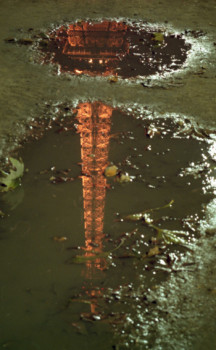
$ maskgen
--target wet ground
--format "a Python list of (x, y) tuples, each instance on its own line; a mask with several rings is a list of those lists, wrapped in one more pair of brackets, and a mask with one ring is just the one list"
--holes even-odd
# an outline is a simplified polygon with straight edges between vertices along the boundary
[[(1, 99), (0, 130), (1, 156), (5, 155), (26, 135), (21, 148), (12, 155), (17, 158), (21, 154), (27, 170), (19, 188), (0, 196), (1, 210), (6, 214), (1, 220), (1, 311), (2, 325), (0, 337), (2, 348), (16, 349), (70, 349), (72, 344), (83, 349), (123, 349), (127, 347), (137, 349), (215, 349), (215, 207), (215, 44), (215, 1), (193, 1), (181, 3), (164, 1), (124, 2), (103, 3), (84, 1), (80, 4), (64, 1), (31, 2), (14, 0), (1, 2)], [(149, 41), (160, 53), (166, 38), (185, 40), (188, 50), (179, 70), (175, 68), (163, 75), (153, 72), (148, 76), (139, 71), (132, 79), (117, 70), (103, 76), (92, 77), (88, 75), (92, 62), (83, 75), (76, 76), (54, 65), (43, 65), (38, 47), (48, 33), (56, 33), (62, 25), (80, 24), (88, 18), (96, 22), (107, 19), (137, 26), (142, 25), (150, 31)], [(104, 170), (111, 162), (119, 168), (113, 177), (104, 177)], [(115, 44), (114, 56), (124, 62), (125, 54)], [(26, 121), (31, 125), (26, 132)]]

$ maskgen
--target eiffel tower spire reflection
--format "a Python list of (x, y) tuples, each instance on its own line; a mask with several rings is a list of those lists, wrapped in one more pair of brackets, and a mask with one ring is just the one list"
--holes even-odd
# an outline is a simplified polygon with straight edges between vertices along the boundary
[[(80, 134), (82, 169), (83, 200), (84, 214), (85, 242), (86, 244), (86, 256), (90, 256), (94, 255), (93, 251), (98, 253), (102, 252), (103, 227), (104, 223), (104, 214), (106, 187), (106, 179), (103, 173), (108, 163), (108, 151), (110, 135), (112, 108), (99, 102), (95, 102), (93, 103), (82, 103), (78, 105), (76, 118), (79, 122), (78, 131)], [(87, 261), (87, 267), (90, 268), (95, 267), (102, 270), (105, 266), (104, 259), (99, 258)]]

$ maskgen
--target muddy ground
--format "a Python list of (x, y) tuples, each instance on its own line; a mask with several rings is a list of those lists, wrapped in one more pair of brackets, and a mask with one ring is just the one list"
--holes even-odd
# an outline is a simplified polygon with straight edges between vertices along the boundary
[[(55, 103), (73, 101), (99, 100), (109, 104), (137, 104), (148, 108), (156, 113), (173, 113), (191, 117), (206, 128), (215, 130), (216, 124), (215, 112), (216, 108), (216, 21), (216, 2), (212, 0), (203, 1), (199, 0), (181, 1), (159, 0), (127, 0), (123, 2), (119, 0), (102, 1), (46, 0), (0, 0), (0, 74), (1, 78), (0, 93), (0, 155), (6, 154), (9, 149), (14, 146), (17, 136), (24, 132), (24, 124), (30, 119), (43, 116), (45, 102)], [(138, 20), (158, 25), (162, 28), (182, 33), (186, 30), (204, 32), (205, 36), (200, 38), (203, 48), (199, 49), (200, 59), (194, 61), (180, 73), (172, 75), (150, 88), (143, 86), (140, 81), (125, 82), (121, 80), (111, 85), (106, 79), (97, 79), (82, 77), (73, 77), (66, 75), (56, 76), (50, 66), (41, 65), (36, 63), (34, 50), (27, 46), (12, 45), (4, 41), (8, 38), (28, 37), (40, 31), (45, 32), (49, 29), (62, 24), (87, 19), (98, 20), (108, 18)], [(216, 245), (214, 232), (216, 225), (215, 206), (213, 201), (209, 208), (209, 220), (204, 226), (209, 224), (212, 230), (210, 236), (201, 238), (195, 258), (198, 268), (177, 275), (172, 274), (169, 281), (162, 285), (155, 293), (159, 301), (159, 307), (173, 312), (173, 317), (157, 323), (157, 333), (158, 339), (154, 349), (198, 349), (216, 349), (215, 324), (215, 309), (216, 305), (215, 292), (216, 288), (215, 267), (215, 251)]]

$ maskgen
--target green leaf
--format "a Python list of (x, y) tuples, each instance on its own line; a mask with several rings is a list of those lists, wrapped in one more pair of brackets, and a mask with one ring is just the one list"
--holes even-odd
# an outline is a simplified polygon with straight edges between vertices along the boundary
[(23, 162), (11, 157), (10, 159), (9, 157), (10, 162), (12, 165), (12, 167), (8, 173), (4, 171), (0, 171), (3, 175), (4, 176), (0, 178), (0, 191), (3, 192), (7, 192), (7, 191), (15, 189), (20, 183), (20, 178), (23, 176), (24, 172), (24, 164)]
[(166, 229), (162, 229), (150, 223), (149, 226), (156, 230), (157, 232), (157, 238), (158, 240), (162, 240), (167, 244), (173, 244), (171, 243), (183, 245), (188, 247), (190, 244), (182, 237), (180, 236), (187, 236), (187, 233), (183, 231), (171, 230)]
[(183, 238), (178, 236), (181, 235), (185, 235), (187, 234), (183, 231), (179, 231), (163, 229), (159, 229), (158, 232), (158, 239), (162, 239), (166, 244), (173, 244), (171, 243), (183, 245), (188, 245), (188, 242)]
[(162, 43), (164, 40), (164, 35), (160, 32), (155, 32), (157, 33), (153, 33), (153, 37), (152, 40), (154, 40), (154, 41)]

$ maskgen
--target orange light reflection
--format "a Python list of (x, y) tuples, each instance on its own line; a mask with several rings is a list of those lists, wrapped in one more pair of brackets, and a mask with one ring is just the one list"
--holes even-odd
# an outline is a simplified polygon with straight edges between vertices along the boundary
[[(108, 162), (108, 151), (110, 135), (112, 108), (99, 102), (93, 103), (81, 103), (77, 108), (78, 131), (80, 134), (82, 169), (83, 177), (82, 175), (83, 197), (84, 217), (86, 256), (90, 256), (102, 252), (103, 246), (102, 242), (103, 238), (104, 213), (106, 189), (106, 179), (103, 174)], [(98, 269), (103, 270), (107, 263), (101, 258), (96, 259), (87, 261), (87, 266), (91, 271), (93, 266)]]
[[(85, 61), (89, 63), (102, 66), (105, 70), (100, 74), (107, 75), (114, 74), (114, 67), (108, 67), (108, 63), (116, 61), (117, 63), (121, 56), (122, 57), (126, 55), (129, 51), (129, 43), (126, 38), (127, 25), (123, 23), (104, 21), (105, 22), (92, 24), (85, 22), (79, 22), (69, 26), (66, 32), (67, 36), (67, 39), (62, 51), (64, 55), (73, 57), (73, 60), (78, 62)], [(84, 73), (93, 74), (94, 76), (94, 73), (88, 70), (84, 69), (80, 72), (79, 68), (73, 71), (78, 74)], [(58, 30), (60, 41), (63, 27)]]

